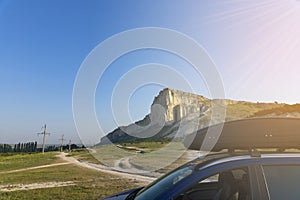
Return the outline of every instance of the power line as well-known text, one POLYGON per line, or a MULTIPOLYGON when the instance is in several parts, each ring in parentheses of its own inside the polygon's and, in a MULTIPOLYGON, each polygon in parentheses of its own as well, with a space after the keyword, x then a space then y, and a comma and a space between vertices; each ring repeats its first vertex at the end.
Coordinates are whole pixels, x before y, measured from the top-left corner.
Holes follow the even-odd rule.
POLYGON ((61 140, 61 150, 59 151, 63 151, 64 138, 64 134, 63 134, 61 139, 58 140, 61 140))
POLYGON ((69 153, 71 150, 71 138, 69 141, 69 153))
POLYGON ((50 135, 50 133, 47 133, 46 130, 46 123, 41 129, 44 131, 40 133, 37 133, 37 135, 43 135, 43 139, 42 152, 44 155, 45 147, 46 135, 50 135))

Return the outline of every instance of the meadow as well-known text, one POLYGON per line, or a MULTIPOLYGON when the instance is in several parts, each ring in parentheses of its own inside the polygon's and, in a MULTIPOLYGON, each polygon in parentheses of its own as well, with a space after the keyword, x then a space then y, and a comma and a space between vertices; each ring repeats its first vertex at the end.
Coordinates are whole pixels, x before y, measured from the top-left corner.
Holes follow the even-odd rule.
MULTIPOLYGON (((147 185, 147 181, 139 179, 124 177, 87 168, 73 163, 59 157, 60 152, 47 152, 47 153, 0 154, 0 200, 5 199, 62 199, 66 200, 71 199, 89 200, 96 199, 128 189, 147 185), (40 186, 35 189, 35 185, 40 186)), ((152 163, 161 162, 165 159, 162 153, 169 156, 173 163, 155 172, 165 173, 175 168, 184 163, 188 160, 188 153, 183 153, 178 159, 176 152, 181 151, 184 149, 181 143, 176 142, 171 144, 160 142, 143 142, 139 143, 125 143, 120 145, 128 147, 135 147, 143 150, 143 153, 139 153, 134 150, 120 149, 113 145, 98 146, 90 150, 92 154, 87 149, 75 150, 66 156, 75 158, 80 162, 85 162, 113 166, 116 161, 123 158, 130 158, 130 162, 135 166, 143 166, 145 170, 151 170, 152 163), (168 149, 161 151, 166 145, 171 145, 168 149)))
MULTIPOLYGON (((57 153, 51 153, 42 154, 40 153, 28 154, 22 154, 0 155, 0 200, 25 199, 62 199, 66 200, 70 199, 74 200, 91 199, 97 199, 124 190, 140 186, 145 184, 132 179, 125 179, 115 175, 105 173, 84 168, 71 164, 65 164, 60 158, 56 157, 57 153), (61 183, 73 183, 67 186, 59 187, 32 189, 26 188, 26 185, 48 183, 61 183), (29 168, 44 165, 51 165, 53 164, 63 164, 61 165, 37 169, 33 169, 11 173, 12 170, 21 170, 25 168, 29 168), (15 185, 25 185, 25 190, 7 191, 3 191, 3 188, 15 187, 15 185)), ((82 156, 84 157, 86 152, 82 152, 82 156)), ((80 152, 75 154, 80 155, 80 152)))
MULTIPOLYGON (((92 149, 96 152, 91 154, 101 163, 105 165, 111 166, 115 166, 115 162, 123 158, 130 158, 130 163, 136 167, 144 170, 158 172, 163 174, 168 172, 193 159, 199 156, 200 154, 199 152, 191 151, 187 151, 181 142, 152 142, 123 143, 119 144, 125 147, 134 147, 138 148, 144 152, 142 153, 137 153, 136 150, 124 149, 120 149, 113 145, 104 145, 95 147, 92 149)), ((85 158, 88 160, 91 158, 85 158)))

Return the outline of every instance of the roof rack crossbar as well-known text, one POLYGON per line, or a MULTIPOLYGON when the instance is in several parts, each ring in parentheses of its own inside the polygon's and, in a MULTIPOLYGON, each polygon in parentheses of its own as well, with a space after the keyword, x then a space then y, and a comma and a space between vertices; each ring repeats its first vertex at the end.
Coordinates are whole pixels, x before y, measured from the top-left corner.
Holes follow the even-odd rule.
POLYGON ((250 156, 253 157, 261 157, 261 154, 257 149, 253 148, 254 149, 250 149, 249 152, 250 156))

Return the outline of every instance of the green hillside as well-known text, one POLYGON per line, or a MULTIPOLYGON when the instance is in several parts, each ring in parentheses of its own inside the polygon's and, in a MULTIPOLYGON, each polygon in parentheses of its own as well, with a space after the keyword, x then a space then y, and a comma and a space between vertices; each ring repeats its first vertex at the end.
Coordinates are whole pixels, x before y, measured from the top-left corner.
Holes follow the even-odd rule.
POLYGON ((279 109, 284 106, 284 104, 270 103, 260 103, 242 102, 238 102, 236 103, 227 105, 226 110, 226 121, 237 119, 247 118, 255 116, 258 116, 257 112, 258 113, 263 113, 263 111, 275 109, 279 109))
POLYGON ((251 116, 252 117, 270 116, 276 116, 295 117, 300 117, 300 104, 292 104, 294 105, 286 104, 281 105, 283 106, 278 107, 274 107, 269 109, 265 109, 258 111, 251 116))

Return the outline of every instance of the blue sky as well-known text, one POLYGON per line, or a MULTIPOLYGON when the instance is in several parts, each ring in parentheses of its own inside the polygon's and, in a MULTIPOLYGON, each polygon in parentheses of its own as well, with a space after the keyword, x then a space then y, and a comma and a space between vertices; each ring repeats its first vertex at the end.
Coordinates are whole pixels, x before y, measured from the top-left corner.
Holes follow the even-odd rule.
MULTIPOLYGON (((75 142, 79 142, 72 116, 72 98, 73 86, 76 76, 81 64, 87 55, 100 43, 113 35, 133 28, 150 27, 159 27, 172 29, 183 33, 191 37, 204 47, 215 63, 223 81, 226 98, 241 100, 296 103, 300 102, 299 87, 300 83, 299 74, 299 63, 300 41, 298 36, 300 32, 300 3, 294 0, 251 0, 239 1, 231 0, 217 1, 211 0, 195 1, 132 1, 54 0, 28 0, 24 1, 10 0, 0 0, 0 90, 1 94, 0 103, 0 143, 8 142, 31 141, 38 139, 35 133, 39 132, 43 124, 47 124, 52 135, 47 139, 49 143, 56 143, 62 134, 75 142)), ((100 81, 96 95, 96 104, 98 119, 103 125, 104 131, 109 132, 116 127, 110 108, 110 99, 112 90, 119 79, 129 70, 138 65, 154 62, 172 66, 193 82, 195 78, 189 69, 189 65, 175 56, 167 53, 153 50, 145 50, 138 52, 133 52, 115 61, 106 72, 100 81)), ((149 107, 154 97, 163 86, 151 85, 138 89, 130 100, 130 113, 134 120, 139 119, 149 112, 149 107)), ((210 94, 201 79, 197 93, 207 96, 210 94)), ((91 138, 91 143, 96 143, 95 138, 91 138)))

